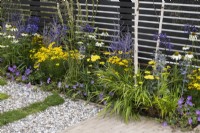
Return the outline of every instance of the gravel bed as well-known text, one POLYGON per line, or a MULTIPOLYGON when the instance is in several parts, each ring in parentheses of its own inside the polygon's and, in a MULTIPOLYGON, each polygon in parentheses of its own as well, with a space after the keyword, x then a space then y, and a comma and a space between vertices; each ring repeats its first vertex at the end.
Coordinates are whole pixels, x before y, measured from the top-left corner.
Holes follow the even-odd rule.
POLYGON ((7 112, 7 111, 20 108, 25 107, 31 104, 39 101, 43 101, 47 96, 51 94, 52 93, 42 91, 38 89, 34 86, 23 84, 21 84, 13 82, 8 81, 8 84, 4 86, 0 86, 0 91, 1 93, 5 93, 9 95, 10 97, 8 99, 0 101, 0 113, 7 112))
MULTIPOLYGON (((65 102, 61 105, 51 107, 46 110, 45 111, 30 115, 23 119, 8 124, 4 126, 0 127, 0 133, 54 133, 59 132, 67 127, 71 126, 96 115, 100 110, 101 109, 93 104, 86 104, 86 102, 81 100, 75 101, 65 98, 65 102)), ((44 100, 50 93, 42 91, 33 86, 29 86, 12 82, 8 82, 8 84, 4 86, 0 86, 0 92, 10 95, 11 96, 7 99, 0 102, 0 113, 10 110, 19 108, 27 106, 32 103, 44 100)))
POLYGON ((37 113, 15 122, 9 124, 2 127, 0 127, 0 133, 56 133, 61 131, 62 130, 66 129, 66 127, 72 126, 82 121, 92 117, 96 115, 100 110, 101 109, 93 105, 87 104, 83 101, 73 101, 69 99, 65 99, 65 103, 61 105, 49 108, 43 112, 37 113))

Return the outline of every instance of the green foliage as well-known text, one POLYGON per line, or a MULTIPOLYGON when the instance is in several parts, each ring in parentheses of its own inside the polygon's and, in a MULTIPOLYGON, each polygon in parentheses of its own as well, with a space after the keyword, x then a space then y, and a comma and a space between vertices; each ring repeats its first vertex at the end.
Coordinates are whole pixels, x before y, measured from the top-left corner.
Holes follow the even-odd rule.
MULTIPOLYGON (((138 118, 138 114, 140 110, 145 109, 151 106, 152 104, 148 91, 143 88, 141 87, 143 86, 135 86, 134 88, 134 81, 132 77, 134 77, 129 73, 132 71, 121 73, 117 72, 111 68, 107 68, 106 71, 101 70, 97 71, 97 74, 101 76, 98 80, 99 85, 100 85, 104 88, 103 92, 100 92, 95 95, 99 95, 99 101, 105 103, 106 101, 106 106, 103 113, 107 112, 111 114, 114 114, 119 115, 127 122, 132 119, 134 118, 138 118), (115 94, 112 96, 108 96, 111 93, 115 94), (108 95, 106 96, 102 97, 102 93, 106 95, 108 95)), ((139 73, 138 77, 142 76, 139 73)))
POLYGON ((0 78, 0 86, 3 86, 7 84, 7 82, 5 78, 0 78))
POLYGON ((9 99, 9 95, 8 95, 4 93, 0 93, 0 101, 3 100, 7 99, 8 97, 9 99))
POLYGON ((1 115, 0 113, 0 126, 2 126, 12 122, 16 121, 25 117, 31 114, 36 113, 41 111, 45 111, 44 110, 51 106, 54 106, 64 103, 64 99, 57 94, 53 94, 53 95, 47 97, 44 101, 35 103, 32 104, 27 107, 26 107, 19 109, 14 110, 2 113, 1 115))

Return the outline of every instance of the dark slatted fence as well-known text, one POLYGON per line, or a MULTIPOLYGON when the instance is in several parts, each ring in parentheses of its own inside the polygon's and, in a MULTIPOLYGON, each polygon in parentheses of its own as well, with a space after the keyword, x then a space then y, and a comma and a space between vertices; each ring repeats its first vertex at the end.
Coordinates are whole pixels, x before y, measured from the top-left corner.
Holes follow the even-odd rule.
MULTIPOLYGON (((92 0, 87 0, 88 3, 86 5, 86 0, 78 0, 81 6, 82 12, 82 16, 86 21, 87 10, 88 8, 88 16, 89 20, 94 20, 95 27, 99 27, 99 31, 107 31, 110 35, 109 37, 104 39, 104 41, 109 43, 119 30, 127 29, 131 32, 134 38, 134 0, 131 2, 121 2, 117 1, 101 0, 97 3, 96 0, 93 4, 92 0), (94 11, 96 15, 93 17, 94 11)), ((189 2, 184 2, 180 0, 175 0, 171 2, 170 0, 166 0, 163 27, 162 31, 166 33, 171 40, 171 42, 174 46, 171 52, 168 52, 171 54, 175 51, 183 52, 181 48, 185 45, 191 45, 191 41, 188 41, 188 36, 184 32, 184 25, 188 23, 189 24, 193 24, 200 28, 200 2, 196 1, 195 3, 189 2)), ((161 4, 160 0, 140 0, 139 5, 140 5, 139 26, 139 57, 140 61, 146 61, 151 59, 155 50, 156 42, 153 38, 153 35, 158 32, 161 4)), ((17 11, 22 12, 26 16, 32 15, 35 16, 39 16, 41 19, 41 25, 48 22, 52 21, 52 17, 57 16, 57 1, 49 1, 44 2, 36 0, 17 0, 12 3, 14 6, 7 7, 11 10, 15 9, 17 11), (17 9, 15 8, 17 5, 17 9)), ((200 55, 200 45, 192 46, 198 49, 196 55, 200 55)), ((77 13, 77 7, 74 3, 75 11, 73 12, 77 13)), ((88 21, 88 23, 92 23, 92 21, 88 21)), ((164 47, 159 49, 164 50, 164 47)))

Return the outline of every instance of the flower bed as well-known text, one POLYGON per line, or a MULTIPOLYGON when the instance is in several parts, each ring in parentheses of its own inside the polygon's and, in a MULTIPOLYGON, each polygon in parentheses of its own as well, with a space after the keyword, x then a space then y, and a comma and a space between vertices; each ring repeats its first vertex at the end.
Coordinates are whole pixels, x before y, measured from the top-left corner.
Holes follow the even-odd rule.
MULTIPOLYGON (((117 38, 113 38, 112 42, 107 44, 101 40, 109 34, 105 31, 101 32, 91 24, 81 22, 78 26, 73 23, 77 22, 73 18, 73 14, 69 14, 71 16, 66 24, 55 20, 51 23, 43 28, 43 32, 38 32, 38 28, 39 19, 36 17, 31 17, 27 20, 22 19, 19 14, 11 14, 12 18, 19 18, 14 20, 10 19, 9 22, 5 22, 1 29, 0 35, 1 75, 11 80, 25 83, 28 85, 32 84, 37 85, 48 91, 56 91, 67 95, 72 98, 79 98, 105 105, 104 112, 107 114, 116 114, 120 116, 127 122, 132 119, 136 119, 141 115, 145 115, 159 118, 166 126, 166 123, 183 128, 192 128, 200 123, 200 103, 198 99, 200 92, 200 71, 198 57, 194 54, 195 48, 191 46, 183 46, 183 53, 176 52, 170 55, 165 53, 170 53, 173 48, 169 39, 165 33, 155 35, 152 39, 160 41, 160 45, 164 48, 164 51, 158 51, 156 58, 153 58, 145 67, 141 67, 137 74, 133 74, 133 42, 131 34, 128 32, 120 34, 120 30, 117 38), (175 64, 168 63, 169 60, 175 64)), ((188 36, 188 40, 194 45, 196 44, 198 28, 192 25, 186 25, 183 28, 188 36)), ((69 6, 66 8, 73 8, 69 6)))

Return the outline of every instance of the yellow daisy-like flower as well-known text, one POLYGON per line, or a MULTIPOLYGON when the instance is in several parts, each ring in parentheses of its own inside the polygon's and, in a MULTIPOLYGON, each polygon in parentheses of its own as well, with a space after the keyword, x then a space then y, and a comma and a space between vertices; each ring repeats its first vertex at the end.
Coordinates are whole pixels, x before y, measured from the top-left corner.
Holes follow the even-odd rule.
POLYGON ((144 73, 149 75, 151 72, 149 71, 144 71, 146 72, 144 73))
POLYGON ((94 62, 101 59, 102 58, 98 55, 91 55, 91 61, 94 62))
POLYGON ((105 52, 102 54, 107 55, 111 55, 111 53, 109 52, 105 52))
POLYGON ((123 54, 123 51, 118 51, 118 54, 123 54))
POLYGON ((154 78, 154 76, 152 75, 147 75, 143 77, 146 79, 153 80, 154 78))

